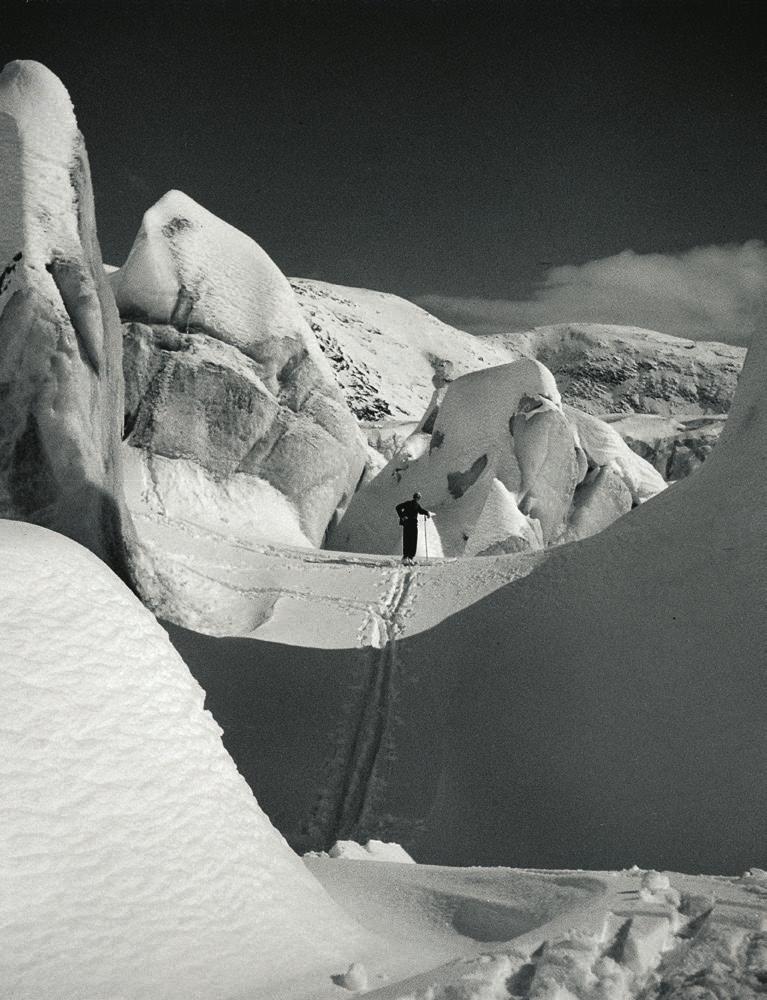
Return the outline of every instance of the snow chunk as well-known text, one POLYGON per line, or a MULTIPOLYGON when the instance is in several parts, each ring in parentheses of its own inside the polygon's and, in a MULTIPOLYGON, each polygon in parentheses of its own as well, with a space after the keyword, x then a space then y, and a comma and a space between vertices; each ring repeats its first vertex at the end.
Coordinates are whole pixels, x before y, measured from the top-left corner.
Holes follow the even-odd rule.
POLYGON ((338 840, 330 849, 327 855, 331 858, 350 860, 380 861, 411 864, 415 864, 414 860, 404 849, 400 844, 392 842, 384 842, 375 839, 371 839, 364 845, 348 840, 338 840))
POLYGON ((333 978, 336 984, 350 991, 355 992, 368 989, 368 975, 365 966, 359 962, 353 962, 345 973, 333 978))

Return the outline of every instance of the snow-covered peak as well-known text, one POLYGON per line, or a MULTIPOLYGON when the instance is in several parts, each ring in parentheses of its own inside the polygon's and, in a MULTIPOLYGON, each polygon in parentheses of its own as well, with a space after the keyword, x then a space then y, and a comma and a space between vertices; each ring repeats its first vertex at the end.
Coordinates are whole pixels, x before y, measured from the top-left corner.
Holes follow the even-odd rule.
POLYGON ((0 175, 4 179, 0 191, 0 267, 4 268, 22 251, 26 264, 45 265, 50 259, 51 250, 59 256, 71 255, 79 246, 72 173, 79 143, 79 133, 71 101, 65 87, 53 73, 40 63, 25 60, 8 63, 0 75, 0 175))
POLYGON ((125 265, 110 277, 122 317, 173 325, 181 329, 199 328, 234 346, 258 362, 268 366, 267 377, 280 369, 287 359, 311 340, 289 283, 265 251, 247 235, 212 214, 181 191, 171 190, 147 211, 125 265))
POLYGON ((59 126, 76 128, 76 122, 72 103, 67 90, 55 74, 42 64, 34 60, 14 60, 5 65, 0 75, 0 92, 2 92, 5 106, 10 113, 31 114, 31 119, 40 123, 49 122, 55 119, 59 126))

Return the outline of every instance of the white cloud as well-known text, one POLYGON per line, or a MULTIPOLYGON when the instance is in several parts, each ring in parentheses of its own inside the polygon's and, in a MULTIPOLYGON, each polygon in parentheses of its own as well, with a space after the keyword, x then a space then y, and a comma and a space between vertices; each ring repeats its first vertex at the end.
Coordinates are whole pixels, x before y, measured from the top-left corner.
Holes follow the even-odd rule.
POLYGON ((601 322, 636 326, 697 340, 716 340, 745 345, 767 317, 767 247, 762 240, 751 240, 743 244, 699 247, 677 254, 637 254, 629 249, 615 256, 576 265, 557 266, 549 270, 530 301, 494 300, 433 295, 420 297, 418 303, 454 325, 479 333, 517 330, 563 322, 601 322))

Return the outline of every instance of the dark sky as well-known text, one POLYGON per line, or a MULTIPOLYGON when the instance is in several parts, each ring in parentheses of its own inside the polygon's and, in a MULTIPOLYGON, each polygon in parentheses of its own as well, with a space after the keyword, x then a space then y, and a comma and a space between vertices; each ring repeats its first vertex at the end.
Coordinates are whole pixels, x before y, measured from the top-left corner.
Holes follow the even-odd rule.
POLYGON ((146 208, 169 188, 177 187, 256 239, 286 273, 399 292, 498 297, 522 296, 548 264, 578 263, 630 248, 643 253, 767 236, 765 177, 767 121, 767 43, 759 22, 760 2, 509 0, 345 0, 140 2, 63 0, 3 0, 0 27, 1 59, 38 58, 59 75, 71 93, 92 161, 103 258, 121 264, 146 208))

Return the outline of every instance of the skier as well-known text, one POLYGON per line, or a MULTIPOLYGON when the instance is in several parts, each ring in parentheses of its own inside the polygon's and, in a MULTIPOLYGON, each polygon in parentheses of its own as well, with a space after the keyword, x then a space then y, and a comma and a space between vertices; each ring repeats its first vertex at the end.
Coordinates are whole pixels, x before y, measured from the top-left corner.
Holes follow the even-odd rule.
POLYGON ((413 495, 412 500, 402 502, 396 506, 396 510, 400 524, 403 528, 403 557, 402 562, 406 565, 414 565, 414 558, 417 549, 418 531, 418 516, 422 515, 430 519, 430 513, 419 505, 422 494, 417 490, 413 495))

